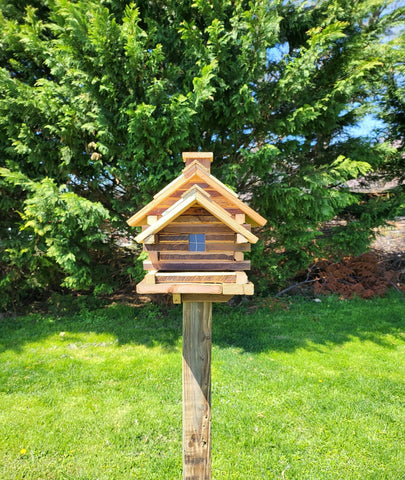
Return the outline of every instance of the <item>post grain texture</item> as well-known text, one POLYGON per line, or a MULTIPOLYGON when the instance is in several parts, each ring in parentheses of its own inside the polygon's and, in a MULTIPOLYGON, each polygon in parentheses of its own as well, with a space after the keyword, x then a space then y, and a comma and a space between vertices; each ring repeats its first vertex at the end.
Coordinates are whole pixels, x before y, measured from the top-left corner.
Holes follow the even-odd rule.
POLYGON ((183 480, 211 480, 211 346, 212 302, 188 302, 183 304, 183 480))

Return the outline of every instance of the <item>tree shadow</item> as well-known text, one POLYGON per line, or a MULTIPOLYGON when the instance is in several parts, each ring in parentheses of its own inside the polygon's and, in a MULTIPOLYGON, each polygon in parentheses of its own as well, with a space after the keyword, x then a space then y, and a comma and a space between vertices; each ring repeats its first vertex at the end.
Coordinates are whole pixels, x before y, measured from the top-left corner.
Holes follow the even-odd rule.
POLYGON ((268 350, 290 352, 300 348, 319 350, 321 346, 343 344, 355 338, 361 341, 370 341, 388 348, 396 348, 389 335, 405 341, 405 297, 394 293, 387 298, 376 298, 370 301, 361 299, 341 300, 336 297, 324 297, 317 303, 313 299, 297 298, 287 303, 277 302, 265 302, 231 311, 220 307, 221 313, 220 323, 215 322, 215 312, 213 316, 213 341, 221 347, 233 347, 248 352, 257 353, 268 350))
POLYGON ((52 313, 35 313, 23 316, 4 318, 0 318, 0 352, 10 349, 16 351, 21 350, 26 344, 39 341, 47 337, 57 335, 63 338, 68 337, 70 342, 75 342, 75 334, 91 332, 97 334, 109 334, 115 337, 117 345, 134 344, 144 345, 149 348, 158 345, 169 350, 175 348, 178 343, 182 333, 182 315, 180 306, 173 308, 165 308, 151 303, 143 305, 114 304, 94 309, 87 309, 84 305, 77 309, 73 305, 71 311, 64 311, 60 315, 56 310, 52 313))
MULTIPOLYGON (((386 336, 391 335, 405 341, 405 303, 400 295, 391 295, 389 299, 360 300, 342 301, 334 297, 325 297, 320 304, 308 299, 295 299, 287 303, 275 302, 259 302, 236 306, 215 304, 213 310, 213 343, 221 348, 235 348, 245 352, 281 351, 290 352, 299 348, 314 349, 333 344, 342 344, 356 337, 361 341, 371 341, 382 345, 387 348, 394 348, 394 343, 386 336)), ((20 351, 25 345, 53 335, 63 335, 67 331, 71 335, 87 332, 98 334, 111 334, 119 345, 136 344, 152 347, 159 346, 168 350, 176 349, 181 345, 182 327, 182 306, 167 307, 151 304, 137 306, 125 304, 116 304, 92 310, 82 306, 76 311, 68 312, 63 315, 38 313, 14 318, 0 318, 0 353, 8 349, 20 351)))

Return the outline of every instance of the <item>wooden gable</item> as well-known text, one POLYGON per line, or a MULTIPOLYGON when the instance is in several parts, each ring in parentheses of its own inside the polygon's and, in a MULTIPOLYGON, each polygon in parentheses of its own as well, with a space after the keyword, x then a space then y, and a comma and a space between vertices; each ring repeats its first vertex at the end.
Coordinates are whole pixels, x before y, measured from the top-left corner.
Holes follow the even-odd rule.
POLYGON ((172 222, 184 212, 192 207, 200 206, 207 212, 216 218, 236 233, 240 233, 251 243, 256 243, 259 239, 242 225, 236 222, 226 210, 208 197, 210 196, 198 186, 193 186, 186 192, 182 198, 165 210, 159 219, 136 237, 135 240, 139 243, 143 242, 148 236, 153 235, 172 222))
POLYGON ((154 196, 153 200, 141 210, 130 218, 127 222, 130 226, 138 226, 147 225, 147 216, 160 216, 169 208, 173 205, 188 191, 194 186, 198 186, 211 197, 216 204, 224 209, 231 215, 246 215, 246 222, 254 226, 262 226, 266 223, 265 219, 238 198, 237 194, 226 186, 210 173, 209 169, 200 162, 204 159, 195 159, 191 162, 187 163, 191 155, 198 155, 195 153, 184 154, 186 162, 186 167, 180 176, 154 196))

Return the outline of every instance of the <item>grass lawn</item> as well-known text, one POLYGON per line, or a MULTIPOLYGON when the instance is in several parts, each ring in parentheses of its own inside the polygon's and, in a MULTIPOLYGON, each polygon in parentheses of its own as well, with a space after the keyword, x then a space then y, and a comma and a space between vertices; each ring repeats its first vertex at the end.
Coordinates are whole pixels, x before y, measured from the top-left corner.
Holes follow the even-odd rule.
MULTIPOLYGON (((213 315, 212 387, 212 478, 218 480, 232 479, 329 480, 405 480, 405 301, 396 294, 384 299, 343 301, 336 298, 323 298, 321 303, 303 299, 293 299, 283 304, 265 301, 238 307, 215 305, 213 315)), ((93 310, 73 308, 62 316, 37 314, 0 320, 0 479, 5 480, 118 480, 141 479, 178 480, 182 479, 181 370, 181 306, 163 312, 153 304, 140 307, 116 305, 93 310)))

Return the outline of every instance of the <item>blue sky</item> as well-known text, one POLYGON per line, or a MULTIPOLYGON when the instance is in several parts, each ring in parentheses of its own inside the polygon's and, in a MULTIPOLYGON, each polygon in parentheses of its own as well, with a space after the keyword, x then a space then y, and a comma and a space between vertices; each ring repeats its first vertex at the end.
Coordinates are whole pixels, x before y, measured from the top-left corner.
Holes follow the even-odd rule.
POLYGON ((371 114, 367 114, 363 119, 359 121, 357 125, 351 127, 347 127, 345 130, 346 133, 352 137, 357 137, 368 136, 372 135, 373 131, 377 129, 379 130, 383 129, 385 125, 383 121, 377 118, 371 114))

